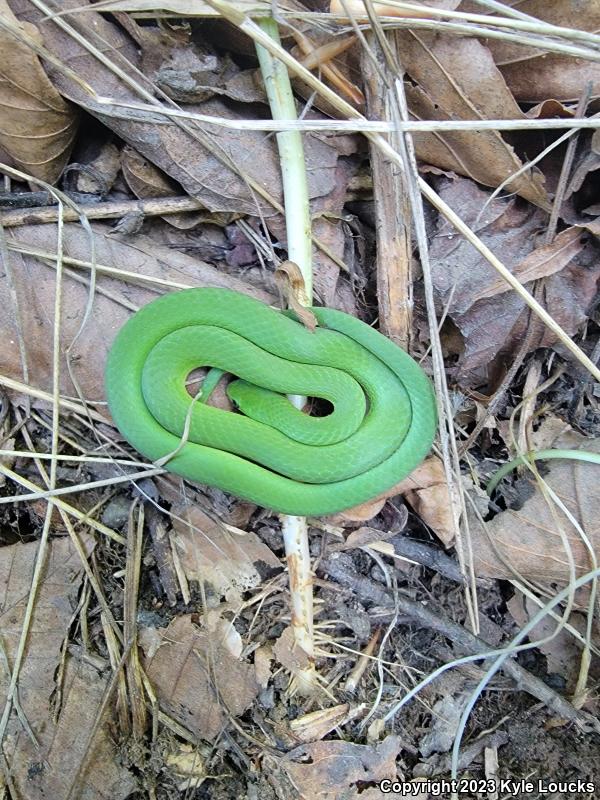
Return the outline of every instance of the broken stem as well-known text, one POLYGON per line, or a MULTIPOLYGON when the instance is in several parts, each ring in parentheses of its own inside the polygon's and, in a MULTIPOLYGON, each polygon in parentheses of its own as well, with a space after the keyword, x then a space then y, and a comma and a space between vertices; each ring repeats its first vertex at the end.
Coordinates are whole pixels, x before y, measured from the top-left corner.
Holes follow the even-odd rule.
MULTIPOLYGON (((281 520, 290 584, 291 606, 291 624, 295 643, 306 655, 306 663, 295 671, 289 688, 307 694, 313 693, 318 683, 314 663, 313 603, 313 578, 311 568, 306 517, 282 515, 281 520)), ((304 286, 296 292, 299 303, 309 307, 312 302, 312 244, 310 211, 302 135, 299 131, 277 132, 277 139, 282 177, 288 251, 288 259, 298 265, 304 280, 304 286)), ((257 43, 256 49, 273 119, 296 119, 296 107, 287 69, 283 63, 257 43)), ((264 32, 279 44, 278 26, 274 19, 268 17, 259 23, 264 32)), ((301 409, 307 398, 290 396, 291 403, 301 409)))

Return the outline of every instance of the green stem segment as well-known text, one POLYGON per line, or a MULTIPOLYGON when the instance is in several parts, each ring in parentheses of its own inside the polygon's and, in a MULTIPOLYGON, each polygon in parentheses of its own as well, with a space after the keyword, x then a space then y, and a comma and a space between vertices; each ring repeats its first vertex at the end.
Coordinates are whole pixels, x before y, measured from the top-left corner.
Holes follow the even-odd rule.
MULTIPOLYGON (((312 306, 312 246, 310 210, 302 134, 298 131, 284 131, 276 134, 280 160, 285 208, 288 258, 297 264, 303 276, 305 285, 304 297, 298 298, 302 305, 312 306)), ((256 49, 273 120, 295 120, 297 115, 295 102, 286 66, 259 44, 256 49)), ((261 19, 259 25, 276 43, 280 44, 277 23, 271 18, 261 19)))

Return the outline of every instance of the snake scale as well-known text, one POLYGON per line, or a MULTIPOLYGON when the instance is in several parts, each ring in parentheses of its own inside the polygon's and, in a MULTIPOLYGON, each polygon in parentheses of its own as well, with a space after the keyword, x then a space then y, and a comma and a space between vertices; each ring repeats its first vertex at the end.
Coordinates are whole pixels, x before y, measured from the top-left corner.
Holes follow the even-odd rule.
POLYGON ((192 481, 207 484, 281 513, 304 516, 327 515, 362 503, 386 491, 413 470, 429 452, 436 429, 436 411, 432 385, 420 366, 394 343, 358 319, 335 309, 312 308, 319 325, 313 333, 292 317, 238 292, 217 288, 197 288, 164 295, 135 313, 118 333, 108 357, 105 379, 110 413, 123 436, 145 457, 156 462, 174 452, 164 468, 192 481), (189 372, 200 366, 217 368, 238 377, 226 389, 236 408, 233 412, 193 401, 185 386, 189 372), (290 393, 321 398, 331 404, 333 411, 322 417, 310 416, 294 408, 287 398, 290 393), (184 432, 188 416, 189 430, 186 439, 184 432))

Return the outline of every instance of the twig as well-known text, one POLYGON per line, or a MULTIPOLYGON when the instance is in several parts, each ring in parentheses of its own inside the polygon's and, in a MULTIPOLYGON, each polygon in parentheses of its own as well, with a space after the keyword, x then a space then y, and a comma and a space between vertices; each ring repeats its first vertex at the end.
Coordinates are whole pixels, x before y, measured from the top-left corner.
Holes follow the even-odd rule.
MULTIPOLYGON (((129 213, 138 211, 147 216, 168 215, 189 211, 206 210, 205 206, 199 201, 191 197, 175 197, 152 198, 141 200, 113 201, 85 204, 79 204, 78 211, 68 208, 64 209, 63 214, 64 220, 68 222, 78 220, 82 213, 89 219, 118 219, 129 213)), ((59 212, 57 206, 15 209, 0 213, 0 224, 6 227, 34 224, 53 223, 57 221, 59 212)))
MULTIPOLYGON (((408 349, 411 328, 413 305, 413 290, 411 242, 410 207, 405 175, 389 168, 389 163, 375 145, 371 145, 371 164, 373 175, 373 189, 375 205, 376 235, 377 292, 380 330, 404 349, 408 349)), ((378 62, 373 62, 370 52, 363 49, 362 64, 367 100, 367 108, 370 116, 388 119, 390 104, 393 100, 385 70, 385 63, 381 45, 376 45, 374 56, 378 62)), ((390 135, 396 147, 398 134, 396 130, 390 135)))
POLYGON ((461 584, 464 579, 455 560, 443 551, 440 547, 421 541, 409 538, 402 534, 398 534, 387 540, 393 546, 396 554, 410 559, 421 565, 434 570, 448 579, 461 584))

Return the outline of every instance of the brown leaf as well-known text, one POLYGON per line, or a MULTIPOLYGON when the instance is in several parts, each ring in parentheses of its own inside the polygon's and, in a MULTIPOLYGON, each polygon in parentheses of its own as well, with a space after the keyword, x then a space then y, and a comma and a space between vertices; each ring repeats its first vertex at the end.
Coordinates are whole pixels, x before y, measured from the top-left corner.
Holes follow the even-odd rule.
POLYGON ((344 542, 336 545, 332 545, 329 549, 332 553, 338 550, 350 550, 369 546, 375 543, 381 542, 385 542, 390 538, 395 535, 395 531, 383 531, 368 527, 361 527, 349 533, 344 542))
MULTIPOLYGON (((548 673, 561 675, 565 680, 568 689, 570 693, 574 691, 581 662, 581 649, 571 633, 564 629, 556 633, 557 622, 548 615, 531 630, 528 639, 532 641, 553 637, 537 648, 546 656, 548 673)), ((521 630, 539 610, 540 606, 517 589, 514 596, 507 602, 507 607, 511 615, 521 630)), ((585 615, 576 611, 569 616, 568 622, 585 637, 586 620, 585 615)), ((597 675, 596 665, 597 661, 593 659, 592 666, 597 675)))
MULTIPOLYGON (((253 666, 234 657, 215 635, 209 635, 194 625, 190 615, 174 618, 167 628, 158 630, 161 639, 160 644, 144 661, 147 673, 162 707, 185 727, 204 740, 210 741, 219 736, 229 717, 242 715, 251 706, 259 690, 253 666)), ((145 636, 156 629, 144 629, 141 636, 141 645, 145 647, 145 636)))
POLYGON ((326 521, 335 525, 339 524, 343 525, 348 522, 365 522, 375 517, 382 509, 386 502, 387 498, 397 493, 395 486, 392 489, 380 496, 364 503, 333 515, 326 517, 326 521))
MULTIPOLYGON (((566 583, 569 574, 568 563, 560 535, 559 523, 568 539, 578 575, 593 569, 589 554, 579 534, 563 512, 558 508, 549 506, 531 475, 534 493, 518 510, 509 509, 498 514, 486 524, 487 531, 477 519, 471 519, 470 525, 476 575, 499 578, 512 577, 512 573, 503 561, 511 563, 524 577, 545 583, 566 583)), ((599 472, 597 465, 569 460, 547 461, 543 468, 544 479, 565 505, 586 533, 598 557, 600 541, 600 496, 597 490, 599 472)), ((563 435, 555 442, 554 447, 600 452, 600 441, 571 432, 563 435)), ((543 466, 538 461, 538 470, 543 466)))
MULTIPOLYGON (((183 194, 183 190, 159 169, 143 157, 132 147, 124 146, 121 158, 123 175, 129 187, 137 198, 179 197, 183 194)), ((174 227, 183 230, 193 228, 203 222, 225 225, 234 220, 235 215, 219 212, 181 212, 183 213, 165 215, 163 219, 174 227)))
POLYGON ((297 675, 311 666, 312 660, 297 642, 295 636, 293 628, 289 625, 283 631, 276 641, 273 647, 273 655, 282 666, 292 675, 297 675))
MULTIPOLYGON (((470 181, 440 179, 440 193, 451 206, 460 210, 461 216, 493 251, 500 254, 505 265, 531 289, 530 281, 534 278, 545 277, 545 307, 569 334, 573 335, 584 321, 597 290, 600 268, 589 244, 585 246, 577 230, 562 231, 551 245, 535 249, 535 236, 544 230, 544 214, 514 200, 495 200, 488 204, 489 196, 470 181)), ((504 291, 495 271, 487 261, 460 236, 456 234, 441 220, 431 247, 433 280, 441 305, 448 308, 449 315, 462 335, 462 347, 456 373, 463 385, 484 383, 486 374, 493 374, 496 358, 512 352, 521 340, 528 317, 524 302, 512 290, 504 291)), ((556 338, 545 329, 540 336, 532 338, 532 349, 553 344, 556 338)))
MULTIPOLYGON (((131 774, 118 764, 116 753, 105 727, 101 725, 94 739, 90 740, 109 677, 102 677, 91 667, 68 658, 62 689, 62 701, 58 721, 54 722, 51 698, 57 688, 55 675, 59 664, 61 648, 68 631, 81 583, 82 565, 70 538, 50 540, 47 560, 33 613, 26 653, 19 677, 19 699, 24 714, 40 745, 35 746, 13 712, 4 744, 4 754, 11 767, 11 777, 21 796, 33 800, 61 800, 80 795, 81 785, 76 783, 80 769, 85 764, 85 791, 90 800, 108 800, 126 797, 136 786, 131 774)), ((8 546, 0 549, 0 626, 3 646, 9 665, 13 665, 30 589, 38 542, 8 546)), ((0 672, 0 704, 4 707, 8 677, 4 668, 0 672)), ((86 539, 84 546, 89 550, 92 544, 86 539)))
POLYGON ((565 57, 552 53, 541 53, 527 61, 513 64, 499 64, 501 71, 515 97, 522 102, 538 102, 548 98, 555 98, 563 102, 576 102, 583 93, 588 82, 592 82, 594 99, 600 95, 600 63, 565 57))
POLYGON ((119 761, 119 756, 107 724, 101 725, 98 730, 94 729, 108 686, 110 674, 102 675, 85 663, 68 658, 66 664, 61 712, 56 725, 48 717, 41 737, 42 749, 38 751, 21 731, 19 738, 19 749, 10 760, 12 778, 26 800, 67 800, 85 796, 86 800, 121 800, 131 796, 138 786, 137 780, 119 761))
POLYGON ((205 769, 210 752, 201 752, 199 747, 173 738, 169 743, 169 751, 164 756, 166 766, 178 781, 177 787, 182 793, 187 794, 200 786, 208 776, 205 769))
MULTIPOLYGON (((441 462, 436 457, 431 457, 413 471, 410 475, 374 499, 326 518, 327 523, 343 525, 348 522, 365 522, 375 517, 383 508, 388 498, 405 493, 410 504, 448 545, 455 534, 448 498, 448 491, 441 462)), ((367 528, 359 530, 370 530, 367 528)))
MULTIPOLYGON (((136 28, 142 51, 142 71, 153 78, 161 89, 174 100, 187 104, 201 102, 215 96, 223 96, 239 102, 268 104, 259 69, 242 70, 234 63, 227 51, 227 44, 219 40, 219 53, 209 50, 206 43, 202 46, 189 35, 181 36, 164 27, 141 26, 136 28)), ((197 8, 197 4, 189 3, 191 15, 197 8)))
POLYGON ((311 302, 306 292, 306 287, 304 277, 299 267, 295 262, 287 260, 278 265, 274 275, 276 284, 287 306, 294 311, 296 317, 310 332, 314 332, 317 326, 317 320, 313 312, 302 303, 311 302))
MULTIPOLYGON (((192 127, 188 124, 159 124, 164 118, 151 112, 111 115, 109 106, 97 102, 68 76, 49 67, 49 73, 61 93, 99 119, 125 141, 181 185, 187 193, 201 201, 211 211, 224 211, 257 215, 260 209, 265 217, 276 214, 272 205, 250 189, 244 175, 250 178, 277 202, 282 203, 280 167, 274 138, 265 136, 262 132, 228 128, 212 124, 192 127)), ((144 101, 111 71, 53 22, 43 19, 43 15, 25 0, 11 0, 11 5, 20 19, 32 19, 40 25, 48 50, 70 66, 102 96, 126 103, 144 101)), ((120 67, 148 93, 155 94, 155 85, 136 70, 140 61, 137 47, 116 25, 94 11, 83 11, 69 17, 69 22, 101 50, 107 47, 118 54, 120 67)), ((335 188, 337 151, 316 136, 308 135, 304 138, 310 198, 320 197, 335 188)), ((200 104, 188 106, 188 110, 205 114, 236 119, 238 114, 217 97, 200 104)), ((83 7, 80 0, 67 0, 62 9, 83 7)))
MULTIPOLYGON (((116 179, 121 167, 120 152, 116 145, 108 141, 98 142, 93 140, 89 145, 88 152, 83 153, 82 163, 70 164, 68 170, 69 186, 79 192, 94 194, 103 197, 109 193, 116 179)), ((66 181, 63 181, 63 188, 65 188, 66 181)))
MULTIPOLYGON (((589 80, 593 83, 593 97, 600 96, 600 63, 558 54, 496 39, 487 42, 496 63, 501 70, 509 87, 518 101, 527 102, 537 102, 552 98, 563 102, 576 101, 580 98, 589 80)), ((600 31, 600 6, 596 0, 580 0, 576 3, 571 0, 524 0, 517 5, 519 11, 538 19, 559 26, 595 32, 600 31)), ((477 12, 482 13, 481 5, 477 4, 477 12)))
POLYGON ((320 709, 296 718, 290 722, 290 728, 293 732, 296 739, 301 742, 313 742, 322 739, 333 730, 347 723, 364 712, 364 706, 350 707, 348 703, 336 705, 330 708, 320 709))
MULTIPOLYGON (((524 284, 540 278, 554 274, 566 267, 583 248, 582 231, 572 226, 558 234, 551 244, 539 246, 514 267, 513 274, 524 284)), ((502 278, 498 278, 492 285, 481 288, 479 292, 475 297, 475 301, 511 291, 511 287, 502 278)))
MULTIPOLYGON (((93 225, 96 260, 99 269, 98 288, 90 317, 73 350, 73 369, 87 400, 102 400, 104 396, 103 374, 105 359, 114 336, 130 315, 132 306, 141 307, 167 288, 152 286, 143 280, 144 276, 154 277, 166 282, 190 286, 206 285, 234 288, 268 302, 274 301, 270 295, 199 260, 161 246, 142 236, 131 237, 125 242, 109 237, 105 226, 93 225), (101 265, 117 270, 129 270, 139 277, 139 286, 102 273, 101 265)), ((13 252, 10 259, 18 308, 15 308, 7 276, 0 277, 0 334, 4 343, 0 353, 0 373, 22 382, 23 374, 15 327, 19 324, 26 346, 30 385, 48 391, 52 385, 52 349, 55 270, 38 258, 13 252)), ((62 352, 72 342, 84 318, 88 295, 87 285, 65 275, 62 299, 62 352)), ((8 237, 9 247, 20 247, 49 254, 52 262, 56 258, 56 231, 51 225, 32 225, 11 229, 8 237)), ((64 229, 64 251, 66 256, 88 262, 90 257, 90 241, 86 232, 78 224, 65 224, 64 229)), ((63 355, 61 366, 61 392, 73 396, 74 392, 63 355)), ((75 272, 87 279, 89 272, 84 269, 75 272)))
MULTIPOLYGON (((436 120, 479 119, 524 119, 526 115, 520 110, 486 47, 476 40, 432 33, 426 31, 410 32, 400 32, 403 65, 414 84, 406 87, 410 110, 417 119, 436 120)), ((512 148, 497 131, 464 132, 456 131, 443 133, 419 133, 414 136, 417 155, 425 162, 470 177, 486 186, 497 187, 521 168, 522 163, 512 148)), ((509 182, 509 191, 515 192, 542 208, 548 208, 548 200, 541 173, 528 171, 509 182)))
MULTIPOLYGON (((0 128, 0 145, 10 156, 16 166, 35 177, 54 184, 61 174, 70 154, 78 125, 78 114, 74 106, 64 101, 48 78, 36 54, 24 43, 18 40, 3 27, 0 31, 0 105, 2 109, 2 122, 0 128)), ((34 25, 19 22, 5 0, 0 0, 0 20, 10 28, 14 28, 41 44, 42 38, 34 25)))
MULTIPOLYGON (((47 561, 35 606, 32 622, 26 662, 32 680, 27 689, 28 700, 24 703, 31 723, 42 720, 44 708, 54 687, 54 670, 58 662, 60 649, 70 621, 79 588, 82 570, 78 555, 69 538, 53 540, 49 543, 47 561)), ((30 590, 38 543, 19 544, 0 548, 0 626, 9 664, 13 665, 30 590)), ((2 675, 2 691, 6 690, 6 676, 2 675)))
POLYGON ((222 88, 228 78, 236 75, 239 71, 227 53, 219 55, 204 48, 195 42, 189 41, 185 44, 171 40, 168 45, 156 50, 157 39, 164 44, 164 32, 157 30, 144 31, 143 53, 144 59, 144 74, 152 75, 159 88, 175 101, 187 104, 204 101, 216 94, 225 94, 222 88), (149 62, 156 60, 157 54, 161 62, 152 70, 149 62))
POLYGON ((174 507, 173 512, 174 541, 181 564, 188 579, 209 584, 216 596, 227 595, 228 599, 232 599, 232 592, 239 596, 253 588, 260 586, 267 570, 271 572, 281 570, 280 561, 266 545, 253 532, 242 532, 236 533, 226 530, 201 511, 198 507, 193 506, 188 508, 174 507))
MULTIPOLYGON (((296 748, 281 759, 278 765, 285 773, 303 800, 311 798, 322 800, 358 800, 365 785, 371 783, 375 784, 385 779, 396 780, 396 759, 401 749, 400 736, 389 736, 376 745, 365 746, 342 741, 325 741, 304 745, 296 748)), ((279 777, 275 771, 271 780, 276 784, 279 777)))
POLYGON ((452 694, 448 693, 437 701, 432 707, 432 723, 419 742, 419 750, 422 756, 426 758, 435 753, 445 753, 451 749, 457 734, 461 716, 469 696, 463 689, 452 694))
POLYGON ((442 461, 437 456, 432 456, 427 459, 396 487, 399 493, 404 493, 407 501, 414 510, 442 541, 447 548, 453 544, 455 535, 455 527, 444 469, 442 461))

